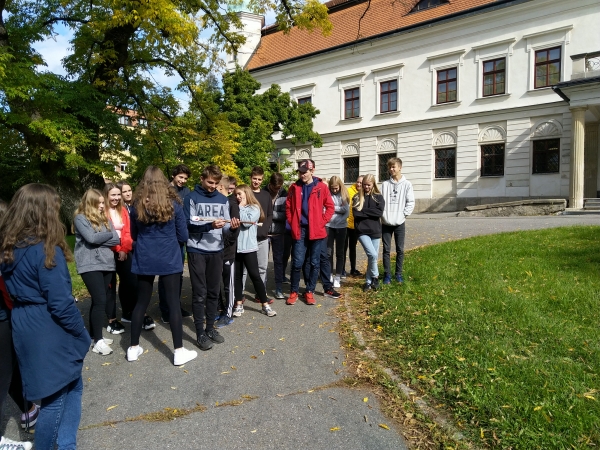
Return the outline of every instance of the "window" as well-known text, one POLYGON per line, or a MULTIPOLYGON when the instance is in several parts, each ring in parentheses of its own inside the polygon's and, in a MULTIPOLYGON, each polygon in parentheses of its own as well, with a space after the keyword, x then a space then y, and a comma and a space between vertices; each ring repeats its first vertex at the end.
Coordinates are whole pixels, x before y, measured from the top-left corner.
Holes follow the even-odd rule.
POLYGON ((379 182, 387 181, 390 177, 388 170, 387 163, 390 158, 396 157, 396 153, 386 153, 384 154, 379 154, 378 157, 379 179, 379 182))
POLYGON ((533 151, 532 174, 559 173, 559 157, 560 139, 548 139, 544 140, 537 140, 533 141, 533 151))
POLYGON ((360 117, 360 88, 352 88, 344 91, 345 97, 345 119, 357 118, 360 117))
POLYGON ((449 3, 449 1, 447 0, 420 0, 414 7, 411 11, 411 13, 413 12, 417 12, 422 10, 431 8, 445 4, 449 3))
POLYGON ((505 146, 502 142, 497 144, 481 145, 481 176, 504 176, 504 158, 505 146))
POLYGON ((501 94, 505 94, 505 81, 506 59, 504 58, 492 60, 483 62, 483 96, 488 96, 501 94))
POLYGON ((343 159, 344 163, 344 182, 352 182, 358 179, 359 175, 359 157, 349 157, 343 159))
POLYGON ((439 149, 435 149, 435 178, 451 178, 455 177, 456 149, 457 148, 441 148, 439 149))
POLYGON ((457 101, 457 67, 444 70, 437 70, 437 104, 452 102, 457 101))
POLYGON ((125 172, 128 166, 128 163, 126 162, 121 162, 119 166, 120 170, 120 172, 125 172))
POLYGON ((299 105, 306 104, 304 103, 312 104, 312 96, 308 96, 306 97, 298 98, 297 102, 299 105))
POLYGON ((119 124, 126 126, 132 126, 132 122, 131 117, 125 115, 121 115, 118 120, 119 124))
POLYGON ((148 124, 146 119, 144 118, 138 118, 138 126, 146 129, 148 124))
POLYGON ((380 82, 380 112, 383 113, 397 111, 397 80, 391 80, 391 81, 380 82))
POLYGON ((561 47, 557 47, 553 48, 541 50, 535 52, 535 88, 541 88, 550 86, 556 84, 560 81, 561 61, 561 47))

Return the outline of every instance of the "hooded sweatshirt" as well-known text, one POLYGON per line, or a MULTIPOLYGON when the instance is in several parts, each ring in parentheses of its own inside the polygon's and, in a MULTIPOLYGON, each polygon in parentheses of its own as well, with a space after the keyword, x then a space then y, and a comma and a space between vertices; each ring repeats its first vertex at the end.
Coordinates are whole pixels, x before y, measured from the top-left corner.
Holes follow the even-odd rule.
POLYGON ((382 224, 390 226, 397 226, 405 223, 405 218, 411 214, 414 209, 415 201, 412 184, 402 175, 397 183, 392 178, 382 183, 382 195, 385 201, 385 209, 382 218, 382 224))
POLYGON ((331 219, 326 225, 327 227, 336 229, 343 228, 347 228, 348 222, 348 218, 350 211, 350 206, 343 202, 342 198, 340 193, 330 195, 334 203, 334 214, 331 219))
POLYGON ((188 224, 189 238, 187 242, 187 252, 207 254, 222 252, 224 248, 224 233, 228 233, 230 229, 229 222, 222 229, 213 229, 212 222, 216 219, 221 219, 230 220, 230 210, 227 197, 217 191, 209 192, 200 185, 196 185, 194 191, 190 192, 185 198, 183 207, 187 224, 188 224))

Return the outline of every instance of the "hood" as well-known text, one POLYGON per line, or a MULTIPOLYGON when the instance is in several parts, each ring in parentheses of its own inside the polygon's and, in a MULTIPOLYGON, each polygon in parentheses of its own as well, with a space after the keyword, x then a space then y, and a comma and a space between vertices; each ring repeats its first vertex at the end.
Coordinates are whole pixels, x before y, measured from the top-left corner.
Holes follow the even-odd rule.
POLYGON ((13 272, 19 263, 23 258, 27 252, 31 248, 30 244, 29 246, 21 248, 15 248, 13 253, 14 259, 12 262, 7 264, 5 263, 0 264, 0 272, 3 274, 9 274, 13 272))
POLYGON ((204 196, 209 198, 214 197, 220 194, 216 189, 212 192, 210 192, 203 188, 202 185, 198 184, 194 187, 194 191, 199 193, 204 196))

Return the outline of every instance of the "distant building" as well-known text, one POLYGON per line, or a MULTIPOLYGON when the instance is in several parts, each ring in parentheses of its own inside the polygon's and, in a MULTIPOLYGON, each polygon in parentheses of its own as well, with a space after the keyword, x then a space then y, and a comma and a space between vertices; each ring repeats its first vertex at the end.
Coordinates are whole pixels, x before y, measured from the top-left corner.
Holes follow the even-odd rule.
POLYGON ((278 147, 292 149, 291 159, 312 158, 316 163, 318 177, 340 176, 349 184, 360 174, 375 173, 380 182, 386 179, 386 159, 396 155, 404 161, 403 173, 413 182, 418 211, 456 210, 471 205, 531 198, 567 198, 571 207, 582 207, 583 197, 597 197, 600 185, 598 135, 600 116, 600 2, 594 0, 336 0, 327 3, 334 28, 330 37, 293 29, 287 35, 273 27, 262 28, 262 17, 245 12, 239 13, 250 39, 235 61, 249 70, 265 89, 276 82, 298 102, 312 102, 320 111, 314 127, 325 142, 321 149, 278 140, 278 147))
MULTIPOLYGON (((147 120, 139 115, 135 110, 120 110, 116 109, 115 113, 118 117, 119 124, 125 127, 132 129, 138 127, 143 128, 147 128, 147 120)), ((127 170, 129 165, 129 161, 133 158, 128 148, 124 147, 114 152, 118 157, 119 155, 118 162, 114 167, 115 173, 116 171, 120 179, 127 179, 127 170)), ((105 181, 109 181, 109 178, 105 177, 105 181)), ((146 130, 142 130, 143 133, 146 130)))

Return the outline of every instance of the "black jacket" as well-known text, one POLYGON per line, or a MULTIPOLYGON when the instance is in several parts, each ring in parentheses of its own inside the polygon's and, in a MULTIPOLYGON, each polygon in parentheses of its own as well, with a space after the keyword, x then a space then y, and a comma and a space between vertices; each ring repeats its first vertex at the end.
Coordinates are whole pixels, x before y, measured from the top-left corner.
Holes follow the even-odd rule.
POLYGON ((360 194, 356 194, 353 199, 353 205, 354 225, 359 235, 366 235, 375 238, 381 238, 382 234, 381 215, 382 217, 385 206, 385 201, 382 195, 378 194, 368 195, 365 196, 363 207, 360 211, 356 208, 360 194))
MULTIPOLYGON (((235 259, 237 248, 237 240, 239 233, 240 229, 239 227, 236 229, 231 229, 226 233, 224 235, 224 246, 223 261, 230 261, 235 259)), ((228 197, 230 216, 232 218, 240 218, 240 213, 239 206, 234 196, 232 195, 228 197)))

